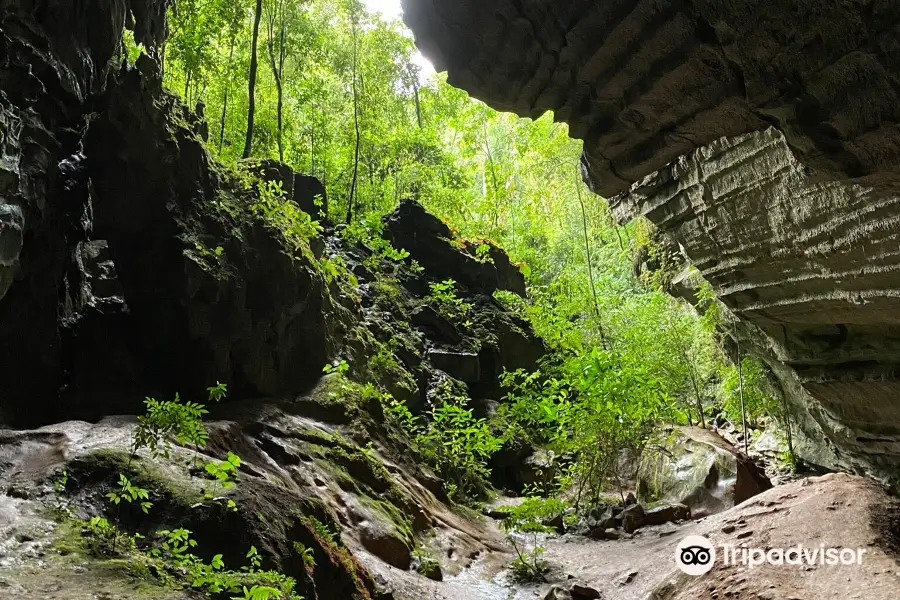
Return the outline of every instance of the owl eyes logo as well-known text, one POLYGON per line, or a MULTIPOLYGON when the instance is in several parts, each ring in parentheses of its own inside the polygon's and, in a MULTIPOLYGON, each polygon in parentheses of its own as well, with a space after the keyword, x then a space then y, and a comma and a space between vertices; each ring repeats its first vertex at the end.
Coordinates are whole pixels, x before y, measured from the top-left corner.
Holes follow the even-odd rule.
POLYGON ((680 541, 676 549, 675 556, 676 563, 681 571, 689 575, 696 576, 702 575, 710 571, 714 567, 716 554, 715 549, 711 542, 707 539, 701 536, 689 536, 680 541))
POLYGON ((691 546, 681 550, 681 563, 688 565, 705 565, 709 563, 711 558, 709 550, 700 546, 691 546))

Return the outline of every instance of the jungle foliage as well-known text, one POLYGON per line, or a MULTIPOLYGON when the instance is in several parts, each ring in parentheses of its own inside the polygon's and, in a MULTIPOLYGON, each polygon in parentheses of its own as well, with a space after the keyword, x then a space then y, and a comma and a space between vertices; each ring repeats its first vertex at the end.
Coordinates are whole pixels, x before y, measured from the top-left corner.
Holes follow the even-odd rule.
MULTIPOLYGON (((402 25, 369 13, 358 0, 180 0, 170 13, 170 36, 163 51, 165 86, 204 113, 210 124, 208 148, 221 162, 234 163, 242 157, 279 158, 298 171, 318 177, 327 187, 329 220, 348 224, 345 235, 377 245, 379 217, 410 196, 447 221, 460 237, 498 242, 521 264, 529 285, 529 300, 498 292, 497 299, 525 314, 552 350, 537 372, 506 373, 507 401, 490 422, 474 418, 470 409, 456 401, 435 408, 423 418, 413 417, 395 402, 392 409, 422 453, 461 495, 480 493, 488 477, 488 456, 505 444, 524 443, 550 450, 561 465, 553 484, 533 492, 567 497, 578 508, 619 487, 618 458, 623 450, 640 451, 653 428, 664 422, 707 426, 721 416, 738 425, 771 414, 788 426, 783 407, 773 398, 762 363, 740 354, 725 355, 723 337, 731 329, 708 286, 696 285, 699 311, 669 294, 673 276, 684 266, 665 239, 646 221, 617 225, 603 200, 591 194, 581 181, 580 145, 550 113, 534 121, 496 112, 449 85, 442 74, 425 78, 416 64, 412 38, 402 25)), ((467 305, 456 298, 452 280, 432 284, 433 301, 452 318, 466 319, 467 305)), ((277 220, 295 223, 286 217, 277 190, 268 190, 258 209, 277 220)), ((301 238, 316 234, 315 224, 303 218, 301 238)), ((141 51, 128 39, 123 46, 131 60, 141 51)), ((341 270, 331 268, 329 278, 343 277, 341 270)), ((402 261, 404 252, 386 245, 402 261)))

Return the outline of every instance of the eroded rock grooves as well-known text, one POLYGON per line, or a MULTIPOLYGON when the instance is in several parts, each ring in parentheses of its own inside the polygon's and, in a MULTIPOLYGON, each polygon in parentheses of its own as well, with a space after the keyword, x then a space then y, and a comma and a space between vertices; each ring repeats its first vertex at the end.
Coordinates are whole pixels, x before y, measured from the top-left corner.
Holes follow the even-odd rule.
POLYGON ((570 123, 572 136, 585 140, 585 162, 589 181, 597 192, 608 197, 623 191, 628 185, 695 148, 719 139, 774 125, 782 130, 802 162, 823 174, 855 177, 886 172, 898 166, 900 154, 889 127, 900 119, 894 78, 900 64, 897 27, 900 7, 887 0, 853 3, 807 0, 794 2, 613 0, 609 2, 574 0, 567 2, 497 0, 477 1, 404 0, 405 17, 425 55, 449 73, 451 82, 498 109, 536 116, 553 109, 558 119, 570 123))
POLYGON ((425 54, 459 86, 496 108, 534 116, 551 109, 585 144, 583 167, 586 181, 599 193, 610 198, 614 213, 622 222, 643 214, 673 237, 739 320, 741 334, 776 372, 805 436, 800 453, 810 462, 870 473, 897 483, 895 468, 900 459, 900 351, 898 235, 900 185, 895 174, 900 158, 898 79, 900 72, 900 5, 886 1, 843 3, 814 0, 797 1, 546 2, 405 0, 406 18, 425 54))

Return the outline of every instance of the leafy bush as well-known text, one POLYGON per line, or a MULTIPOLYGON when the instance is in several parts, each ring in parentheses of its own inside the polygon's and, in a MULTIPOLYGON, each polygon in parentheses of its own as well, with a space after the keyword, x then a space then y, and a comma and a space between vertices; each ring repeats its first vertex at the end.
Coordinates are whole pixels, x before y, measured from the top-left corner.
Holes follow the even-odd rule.
POLYGON ((473 308, 471 304, 459 298, 456 293, 456 281, 449 279, 438 283, 433 283, 429 284, 431 292, 429 298, 439 312, 447 319, 454 322, 466 324, 470 323, 469 318, 473 308))
POLYGON ((501 413, 504 429, 513 432, 522 429, 540 432, 534 441, 544 444, 560 456, 567 457, 571 467, 568 473, 575 488, 575 508, 591 503, 601 496, 610 484, 621 491, 623 484, 619 471, 619 456, 624 449, 641 450, 657 423, 671 416, 667 399, 659 383, 637 357, 595 347, 589 351, 569 357, 562 364, 548 367, 548 373, 526 373, 522 371, 506 375, 505 383, 510 390, 508 408, 501 413))
POLYGON ((500 439, 494 436, 486 419, 475 419, 471 409, 465 408, 463 398, 447 398, 443 403, 430 411, 428 420, 413 416, 405 404, 393 399, 389 399, 388 411, 409 435, 425 460, 445 482, 450 496, 460 501, 464 501, 483 496, 488 484, 490 474, 487 461, 502 445, 500 439))
POLYGON ((293 245, 293 250, 302 252, 310 256, 309 244, 313 237, 319 235, 322 231, 321 225, 308 214, 300 209, 294 202, 287 198, 279 181, 260 182, 258 186, 259 200, 253 205, 253 209, 269 223, 281 231, 287 241, 293 245))

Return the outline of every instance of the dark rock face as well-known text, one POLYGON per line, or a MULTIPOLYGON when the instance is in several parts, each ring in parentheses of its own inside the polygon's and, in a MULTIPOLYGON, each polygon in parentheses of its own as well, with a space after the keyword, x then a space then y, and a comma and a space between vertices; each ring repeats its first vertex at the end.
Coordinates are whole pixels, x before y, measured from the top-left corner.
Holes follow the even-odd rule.
MULTIPOLYGON (((333 302, 320 273, 310 265, 308 257, 288 255, 280 233, 266 227, 246 210, 253 198, 233 189, 226 174, 217 170, 198 141, 191 115, 174 99, 153 90, 156 83, 135 70, 120 74, 86 140, 96 192, 95 213, 96 229, 107 237, 126 297, 156 381, 166 382, 174 390, 199 390, 215 380, 227 381, 238 396, 295 394, 315 382, 336 347, 336 330, 341 311, 333 302), (232 211, 217 207, 231 203, 232 211), (231 213, 244 207, 236 219, 231 213)), ((267 177, 280 172, 290 183, 294 174, 279 163, 266 163, 262 168, 267 177)))
POLYGON ((676 242, 741 322, 745 346, 762 355, 778 377, 798 423, 797 439, 800 456, 813 464, 869 473, 898 484, 896 466, 900 460, 900 337, 895 220, 900 213, 896 173, 900 160, 900 107, 895 82, 900 72, 900 6, 893 2, 841 3, 818 0, 745 2, 536 2, 404 0, 405 16, 425 54, 459 86, 497 108, 535 116, 549 109, 585 142, 583 173, 596 192, 609 197, 620 221, 644 214, 676 242))
MULTIPOLYGON (((135 67, 120 66, 116 57, 127 17, 152 56, 164 33, 165 1, 94 0, 78 6, 68 3, 0 3, 0 338, 0 372, 5 382, 0 401, 0 421, 30 426, 67 418, 97 419, 105 414, 137 411, 145 395, 195 394, 217 380, 227 382, 237 397, 297 393, 313 383, 337 345, 347 312, 333 302, 325 282, 306 257, 286 255, 280 234, 261 225, 249 212, 252 199, 212 164, 201 144, 204 123, 160 89, 158 65, 145 54, 135 67), (230 202, 239 208, 240 219, 209 208, 230 202)), ((301 207, 309 205, 322 186, 281 167, 287 190, 301 207)))
POLYGON ((328 202, 327 193, 324 186, 320 180, 314 177, 298 173, 294 175, 293 188, 293 197, 294 201, 301 209, 317 219, 321 215, 327 214, 328 208, 328 202))
POLYGON ((90 100, 105 91, 113 57, 121 43, 126 14, 132 18, 138 41, 154 48, 162 39, 167 1, 94 0, 86 3, 0 1, 0 300, 0 361, 5 383, 0 406, 0 421, 32 421, 48 417, 48 404, 66 384, 67 359, 61 322, 68 323, 86 302, 80 271, 80 244, 90 236, 92 201, 81 141, 85 131, 90 100))
POLYGON ((278 182, 287 198, 291 198, 297 206, 316 220, 322 220, 321 215, 327 214, 327 193, 324 186, 317 178, 297 173, 287 164, 271 159, 248 159, 242 163, 252 172, 265 181, 271 181, 278 182))
POLYGON ((428 352, 428 360, 434 367, 443 371, 455 379, 465 382, 470 383, 478 382, 481 378, 481 373, 479 359, 477 354, 466 352, 457 352, 435 349, 428 352))
POLYGON ((385 235, 396 248, 405 250, 434 277, 444 279, 453 279, 469 288, 474 292, 490 295, 497 289, 504 289, 525 296, 524 276, 510 261, 508 255, 500 249, 488 244, 488 256, 479 259, 475 250, 456 238, 448 226, 435 216, 430 214, 417 202, 404 199, 393 214, 385 217, 385 235))

